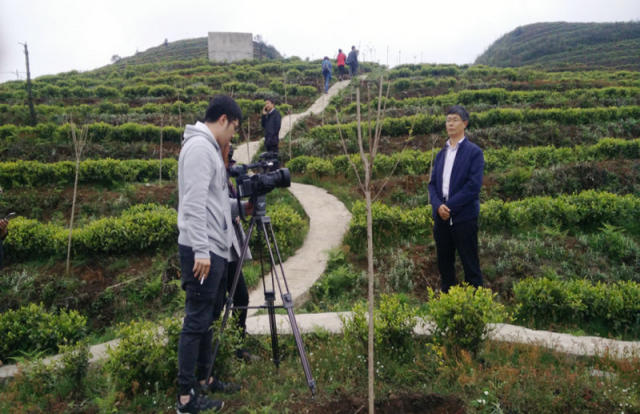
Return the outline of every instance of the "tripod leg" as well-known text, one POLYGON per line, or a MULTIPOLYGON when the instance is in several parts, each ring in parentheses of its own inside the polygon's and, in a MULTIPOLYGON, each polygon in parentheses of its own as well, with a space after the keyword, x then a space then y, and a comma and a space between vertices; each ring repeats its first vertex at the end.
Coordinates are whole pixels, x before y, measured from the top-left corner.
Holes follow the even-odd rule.
POLYGON ((279 355, 278 341, 277 334, 277 327, 275 317, 275 308, 274 304, 275 300, 275 291, 270 291, 265 293, 265 297, 268 310, 270 330, 271 336, 272 348, 273 362, 278 370, 280 362, 279 355))
POLYGON ((316 392, 316 384, 313 378, 310 367, 297 323, 293 310, 293 302, 290 293, 287 293, 282 295, 283 302, 287 312, 298 351, 305 376, 312 395, 315 396, 316 392))
POLYGON ((226 303, 225 310, 221 324, 218 337, 216 339, 213 352, 212 361, 206 377, 208 379, 211 375, 218 353, 220 344, 220 339, 227 324, 230 312, 233 307, 233 298, 238 282, 239 277, 246 255, 248 249, 249 241, 255 226, 255 220, 252 218, 247 235, 244 242, 239 260, 237 265, 233 283, 231 289, 228 293, 228 297, 226 303))
POLYGON ((270 219, 265 217, 262 222, 263 231, 268 246, 273 270, 276 269, 276 265, 271 247, 267 234, 270 234, 273 241, 273 244, 277 257, 283 284, 278 278, 277 269, 275 273, 277 285, 281 295, 283 306, 287 311, 290 323, 302 365, 307 381, 309 387, 313 396, 315 396, 316 390, 316 384, 313 378, 301 336, 293 310, 293 302, 285 276, 281 258, 277 242, 270 219))

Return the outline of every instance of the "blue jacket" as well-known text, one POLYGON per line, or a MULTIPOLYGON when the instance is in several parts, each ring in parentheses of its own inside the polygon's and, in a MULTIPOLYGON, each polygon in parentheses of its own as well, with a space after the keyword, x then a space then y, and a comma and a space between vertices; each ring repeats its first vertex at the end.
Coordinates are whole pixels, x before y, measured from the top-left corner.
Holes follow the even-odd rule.
POLYGON ((444 203, 451 211, 451 218, 453 223, 478 219, 480 206, 479 195, 483 178, 484 162, 483 151, 466 137, 459 145, 455 158, 450 180, 448 201, 443 201, 442 185, 444 164, 447 150, 446 145, 437 155, 434 162, 429 188, 430 200, 432 207, 433 218, 436 219, 438 207, 444 203))

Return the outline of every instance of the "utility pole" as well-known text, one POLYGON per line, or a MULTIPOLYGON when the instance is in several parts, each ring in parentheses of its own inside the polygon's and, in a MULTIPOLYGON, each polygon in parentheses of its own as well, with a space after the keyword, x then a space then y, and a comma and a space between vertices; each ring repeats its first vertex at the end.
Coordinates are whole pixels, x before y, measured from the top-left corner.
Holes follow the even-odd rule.
POLYGON ((29 58, 27 45, 26 41, 24 44, 18 43, 24 45, 24 50, 26 62, 27 89, 28 97, 28 104, 30 113, 30 117, 31 125, 35 126, 37 122, 36 119, 36 115, 33 102, 33 98, 31 81, 30 74, 29 58))

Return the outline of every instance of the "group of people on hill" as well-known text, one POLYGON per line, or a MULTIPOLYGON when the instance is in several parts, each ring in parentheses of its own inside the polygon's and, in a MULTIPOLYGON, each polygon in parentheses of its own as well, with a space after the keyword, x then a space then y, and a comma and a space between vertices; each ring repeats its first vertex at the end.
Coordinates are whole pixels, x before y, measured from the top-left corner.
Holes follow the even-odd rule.
MULTIPOLYGON (((358 67, 358 52, 355 46, 352 46, 348 56, 340 49, 338 50, 338 54, 336 58, 336 64, 339 80, 343 80, 347 75, 346 65, 348 66, 350 76, 353 77, 357 75, 358 67)), ((328 56, 325 56, 322 61, 321 65, 323 78, 324 78, 324 92, 328 94, 329 85, 332 78, 332 63, 328 56)))

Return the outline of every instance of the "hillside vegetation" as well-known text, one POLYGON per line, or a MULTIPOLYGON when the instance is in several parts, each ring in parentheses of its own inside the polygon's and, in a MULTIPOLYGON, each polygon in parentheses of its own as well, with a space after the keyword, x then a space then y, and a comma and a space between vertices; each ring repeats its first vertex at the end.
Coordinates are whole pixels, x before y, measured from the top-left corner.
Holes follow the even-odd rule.
MULTIPOLYGON (((375 348, 377 413, 563 413, 640 412, 639 358, 568 356, 532 345, 480 343, 486 322, 507 310, 512 322, 526 327, 638 341, 640 331, 640 72, 625 70, 555 71, 475 65, 403 65, 388 71, 366 62, 367 80, 360 81, 364 132, 380 99, 385 100, 380 151, 373 166, 374 203, 373 212, 376 281, 375 348), (445 143, 444 109, 453 103, 463 103, 472 115, 467 137, 484 149, 485 173, 480 199, 479 252, 486 290, 458 289, 440 297, 438 273, 427 187, 433 156, 445 143), (447 342, 442 330, 435 337, 413 336, 416 317, 461 322, 447 342), (389 98, 375 98, 380 75, 389 83, 389 98), (472 340, 473 348, 456 349, 472 340)), ((19 215, 10 222, 0 282, 0 359, 4 364, 62 352, 62 359, 49 366, 28 363, 14 379, 0 384, 0 413, 164 413, 175 412, 177 351, 184 301, 176 246, 177 160, 183 126, 200 118, 214 93, 233 95, 243 109, 244 119, 235 142, 262 139, 259 119, 265 96, 277 99, 282 113, 303 111, 322 95, 320 61, 306 62, 296 58, 220 65, 200 59, 162 59, 155 63, 112 65, 90 72, 75 72, 39 77, 33 84, 37 122, 31 126, 24 82, 0 83, 0 217, 13 210, 19 215), (69 116, 88 128, 89 142, 79 169, 70 273, 64 272, 75 171, 69 116), (122 339, 102 363, 90 365, 87 345, 115 338, 122 339)), ((213 396, 225 400, 226 413, 362 413, 367 393, 367 332, 362 274, 366 241, 366 215, 352 167, 362 170, 357 143, 356 81, 351 83, 323 112, 304 119, 282 143, 280 153, 294 180, 324 187, 344 201, 353 216, 342 247, 331 253, 324 276, 313 286, 301 312, 355 311, 353 320, 345 320, 344 336, 319 330, 303 335, 318 393, 311 401, 292 336, 280 335, 281 365, 273 370, 270 336, 249 335, 244 346, 261 359, 247 363, 234 357, 239 333, 225 335, 215 373, 219 378, 243 385, 238 394, 213 396)), ((309 227, 305 212, 287 190, 279 188, 268 194, 268 210, 282 255, 292 255, 303 242, 309 227)), ((243 267, 248 284, 255 286, 262 270, 257 260, 243 267)), ((260 255, 254 232, 251 248, 255 258, 260 255)))
MULTIPOLYGON (((150 63, 158 63, 169 62, 173 60, 181 60, 204 59, 208 57, 208 37, 201 37, 199 38, 187 39, 164 43, 141 52, 137 52, 132 56, 122 58, 115 56, 112 58, 117 65, 136 65, 150 63)), ((254 53, 255 59, 281 59, 282 57, 276 48, 261 41, 253 41, 254 53)))
POLYGON ((609 68, 633 70, 640 70, 640 22, 598 23, 578 23, 555 22, 551 23, 538 23, 519 27, 503 36, 492 44, 474 63, 502 67, 514 67, 528 65, 538 65, 547 69, 592 69, 609 68))

